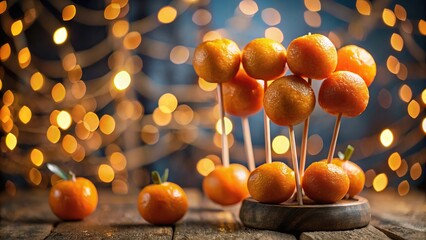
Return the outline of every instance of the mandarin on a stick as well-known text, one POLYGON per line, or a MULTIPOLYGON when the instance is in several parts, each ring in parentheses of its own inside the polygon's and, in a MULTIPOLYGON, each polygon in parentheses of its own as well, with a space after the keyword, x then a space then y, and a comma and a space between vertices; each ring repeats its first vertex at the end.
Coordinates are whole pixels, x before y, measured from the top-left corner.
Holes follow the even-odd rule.
POLYGON ((348 45, 341 48, 337 51, 338 56, 338 60, 337 64, 336 71, 345 70, 355 73, 362 77, 365 82, 367 86, 370 86, 374 79, 376 74, 376 64, 371 54, 365 49, 355 45, 348 45))
POLYGON ((204 42, 197 46, 194 52, 193 61, 193 66, 195 71, 198 76, 202 78, 208 82, 217 83, 222 83, 231 80, 235 76, 239 69, 241 61, 241 53, 239 48, 236 43, 231 40, 227 39, 215 39, 217 40, 208 41, 204 42))
POLYGON ((296 75, 314 79, 321 79, 325 78, 335 70, 337 63, 337 52, 335 47, 331 41, 326 36, 319 34, 312 34, 299 37, 291 41, 287 49, 287 61, 289 69, 296 75))
POLYGON ((271 163, 266 163, 260 166, 253 171, 250 175, 247 183, 249 192, 252 197, 256 200, 263 203, 274 203, 276 204, 287 201, 292 195, 294 192, 296 183, 295 180, 295 175, 294 171, 285 164, 281 162, 273 162, 271 163))
POLYGON ((274 81, 266 90, 264 98, 264 109, 269 118, 275 123, 282 126, 290 126, 298 124, 307 118, 312 112, 314 108, 316 100, 315 99, 314 91, 304 79, 295 75, 288 75, 280 78, 274 81))
POLYGON ((367 107, 369 99, 369 90, 363 79, 357 74, 347 71, 337 71, 332 74, 326 79, 323 82, 320 88, 318 98, 319 105, 327 112, 333 115, 337 115, 341 114, 348 117, 354 117, 360 115, 367 107))
POLYGON ((328 163, 323 161, 312 163, 306 170, 303 177, 302 184, 303 189, 306 195, 307 196, 314 201, 320 203, 334 203, 340 200, 345 196, 348 191, 350 183, 348 176, 342 168, 332 163, 328 163))
POLYGON ((229 167, 218 166, 209 174, 203 179, 202 187, 204 192, 208 197, 212 201, 221 205, 232 205, 237 203, 241 201, 248 196, 247 182, 249 174, 248 169, 242 165, 238 164, 230 164, 229 167))
POLYGON ((231 80, 227 82, 223 83, 223 87, 224 107, 226 112, 235 116, 246 117, 260 111, 263 105, 263 101, 264 91, 262 86, 253 78, 247 75, 243 68, 240 69, 236 76, 231 80))
POLYGON ((242 63, 244 68, 248 75, 256 79, 269 80, 273 80, 283 75, 285 71, 286 59, 286 49, 282 44, 271 39, 265 38, 257 38, 248 43, 244 48, 242 52, 242 63))

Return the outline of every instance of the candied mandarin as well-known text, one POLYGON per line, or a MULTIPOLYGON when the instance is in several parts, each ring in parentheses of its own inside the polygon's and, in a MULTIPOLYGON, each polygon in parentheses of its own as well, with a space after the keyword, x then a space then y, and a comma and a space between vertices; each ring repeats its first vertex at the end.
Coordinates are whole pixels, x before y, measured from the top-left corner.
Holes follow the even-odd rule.
POLYGON ((306 195, 311 199, 316 202, 323 203, 334 203, 340 200, 345 196, 348 191, 350 183, 348 175, 345 173, 344 169, 332 163, 328 164, 327 162, 321 161, 312 163, 306 170, 303 177, 302 184, 303 189, 306 195))
POLYGON ((243 68, 240 69, 236 76, 231 80, 223 84, 223 88, 224 106, 226 112, 233 115, 242 117, 246 117, 260 111, 263 105, 263 101, 264 91, 262 86, 253 78, 247 75, 243 68))
POLYGON ((247 182, 249 174, 248 169, 242 165, 238 164, 230 164, 229 167, 218 166, 211 172, 205 177, 202 184, 204 193, 214 202, 225 206, 235 204, 241 201, 248 196, 247 182))
POLYGON ((282 44, 271 39, 265 38, 257 38, 248 43, 244 48, 242 54, 242 63, 244 68, 248 75, 252 77, 257 79, 268 80, 273 80, 281 76, 285 73, 286 57, 286 49, 282 44))
POLYGON ((369 99, 369 90, 363 79, 357 74, 347 71, 337 71, 324 80, 319 91, 318 101, 320 106, 327 112, 333 115, 341 114, 348 117, 354 117, 360 115, 367 107, 369 99))
POLYGON ((231 40, 227 39, 215 39, 217 40, 208 41, 204 42, 197 46, 194 52, 193 62, 193 66, 195 71, 198 76, 202 78, 208 82, 215 83, 222 83, 231 80, 235 76, 239 69, 241 60, 241 53, 236 43, 231 40))
POLYGON ((355 73, 362 77, 365 82, 367 86, 370 86, 374 79, 376 74, 376 64, 373 57, 368 51, 363 48, 359 47, 355 45, 348 45, 341 48, 337 51, 338 57, 338 61, 336 71, 345 70, 355 73))
POLYGON ((363 170, 356 164, 351 161, 336 158, 332 160, 332 163, 340 167, 342 167, 348 176, 350 181, 350 185, 347 194, 349 194, 349 197, 352 197, 360 193, 363 189, 365 182, 365 175, 363 170))
POLYGON ((281 162, 273 162, 271 163, 266 163, 260 166, 253 171, 250 175, 248 181, 248 189, 251 196, 256 200, 263 203, 273 203, 277 204, 286 201, 293 195, 295 188, 295 178, 294 171, 285 164, 281 162))
POLYGON ((297 75, 314 79, 323 79, 330 75, 335 70, 337 63, 337 51, 330 39, 323 35, 319 34, 313 34, 309 35, 305 35, 297 38, 291 41, 287 49, 287 61, 289 69, 296 75, 297 75))
POLYGON ((298 76, 294 75, 288 75, 290 76, 285 76, 274 81, 266 90, 264 98, 264 109, 268 117, 275 123, 282 126, 290 126, 295 125, 305 120, 312 112, 316 103, 314 92, 313 90, 305 80, 298 76))

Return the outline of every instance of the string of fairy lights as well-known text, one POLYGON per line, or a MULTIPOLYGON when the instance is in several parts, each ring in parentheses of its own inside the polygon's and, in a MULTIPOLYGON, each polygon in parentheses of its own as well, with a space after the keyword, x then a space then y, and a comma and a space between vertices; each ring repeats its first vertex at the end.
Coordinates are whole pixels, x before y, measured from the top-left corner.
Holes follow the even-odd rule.
MULTIPOLYGON (((40 1, 2 1, 0 3, 1 28, 6 38, 0 42, 0 87, 2 98, 0 117, 3 135, 0 140, 2 156, 0 163, 2 174, 23 176, 30 185, 45 188, 59 179, 48 173, 44 165, 48 162, 56 162, 78 171, 81 175, 96 176, 98 183, 110 184, 114 193, 126 194, 131 186, 147 184, 150 176, 141 167, 168 156, 188 146, 195 147, 200 157, 195 167, 199 174, 205 176, 219 163, 220 141, 219 111, 217 106, 194 104, 213 102, 216 85, 199 79, 193 85, 159 85, 144 72, 143 56, 170 62, 177 66, 190 64, 194 46, 175 45, 150 38, 146 34, 177 21, 181 15, 190 14, 192 23, 201 30, 196 33, 200 41, 229 36, 229 29, 245 30, 250 26, 255 16, 260 16, 264 25, 264 36, 283 43, 286 34, 278 27, 283 18, 279 9, 270 7, 260 8, 260 4, 251 0, 240 1, 225 27, 211 30, 211 24, 217 13, 209 9, 210 0, 174 0, 144 18, 129 23, 128 16, 132 3, 125 0, 106 1, 104 9, 95 10, 68 1, 52 1, 48 3, 61 14, 59 18, 40 1), (67 24, 72 21, 86 26, 103 26, 109 28, 106 37, 89 48, 77 51, 71 43, 67 24), (59 60, 43 59, 33 54, 26 33, 36 21, 48 32, 59 56, 59 60), (107 56, 109 71, 92 79, 82 79, 84 70, 107 56), (150 113, 136 95, 157 103, 157 107, 150 113), (21 16, 13 18, 10 9, 17 6, 21 9, 21 16), (199 129, 211 129, 213 133, 199 129)), ((306 25, 315 30, 322 26, 322 14, 328 14, 346 23, 346 27, 323 32, 338 48, 354 40, 362 42, 376 28, 389 28, 393 31, 388 43, 392 49, 384 62, 378 62, 378 76, 376 80, 382 86, 376 97, 371 95, 370 102, 375 100, 380 108, 391 110, 392 102, 401 101, 405 104, 405 116, 363 138, 338 143, 341 149, 349 143, 358 149, 352 158, 362 163, 363 159, 383 158, 370 169, 366 169, 366 186, 378 191, 384 190, 392 179, 398 179, 398 191, 401 197, 409 193, 411 181, 418 181, 423 175, 426 151, 424 144, 426 121, 424 110, 426 103, 426 89, 417 95, 410 85, 411 79, 426 79, 423 71, 425 51, 414 36, 426 37, 426 19, 411 19, 403 5, 380 1, 357 0, 353 9, 333 1, 305 0, 302 13, 306 25), (388 87, 390 81, 399 80, 397 99, 388 87), (407 62, 398 58, 400 52, 408 52, 415 61, 407 62), (414 147, 423 142, 423 147, 419 149, 414 147)), ((241 162, 245 159, 242 142, 235 141, 232 118, 225 118, 226 131, 231 147, 231 156, 241 162)), ((277 134, 272 139, 273 158, 283 160, 290 159, 288 136, 277 134)), ((308 140, 308 155, 319 156, 327 140, 317 133, 312 133, 308 140)), ((12 178, 6 181, 5 190, 12 195, 16 191, 16 184, 12 178)), ((257 164, 263 162, 263 146, 254 146, 257 164)), ((317 122, 328 121, 318 117, 317 122)))

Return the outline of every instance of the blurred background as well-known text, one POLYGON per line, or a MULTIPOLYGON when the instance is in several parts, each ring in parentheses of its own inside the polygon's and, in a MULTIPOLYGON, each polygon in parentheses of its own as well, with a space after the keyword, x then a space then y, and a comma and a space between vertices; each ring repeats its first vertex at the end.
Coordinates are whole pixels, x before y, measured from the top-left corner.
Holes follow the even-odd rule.
MULTIPOLYGON (((2 0, 0 4, 0 48, 1 132, 0 189, 13 196, 21 188, 48 188, 59 178, 47 170, 46 163, 53 163, 94 181, 97 186, 107 188, 118 194, 125 194, 136 191, 150 182, 150 171, 171 169, 169 180, 187 187, 200 187, 202 179, 220 163, 220 133, 216 130, 219 114, 216 102, 216 85, 204 81, 196 76, 191 63, 194 48, 202 41, 223 37, 232 39, 242 48, 254 38, 265 37, 281 42, 286 48, 293 38, 310 33, 320 33, 330 38, 337 48, 350 44, 360 45, 371 53, 377 62, 377 75, 370 89, 370 101, 367 109, 361 116, 354 118, 343 118, 336 151, 344 151, 348 143, 356 148, 352 159, 366 171, 366 187, 379 192, 387 188, 395 188, 401 197, 418 188, 425 189, 426 133, 425 107, 426 103, 426 34, 425 1, 311 0, 298 1, 206 0, 141 1, 133 0, 92 1, 2 0)), ((335 120, 317 105, 312 115, 308 143, 308 163, 326 158, 335 120)), ((228 115, 227 128, 231 160, 246 165, 240 119, 228 115)), ((273 159, 291 164, 287 129, 271 123, 273 159)), ((249 118, 257 166, 265 162, 262 111, 249 118)), ((302 126, 295 126, 297 142, 300 148, 302 126)), ((317 94, 321 81, 313 81, 313 88, 317 94)))

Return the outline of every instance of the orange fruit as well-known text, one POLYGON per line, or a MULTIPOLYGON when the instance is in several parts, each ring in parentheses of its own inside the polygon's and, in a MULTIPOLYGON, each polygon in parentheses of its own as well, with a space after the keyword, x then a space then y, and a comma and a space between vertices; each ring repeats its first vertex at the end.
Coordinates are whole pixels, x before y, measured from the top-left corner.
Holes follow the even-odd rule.
POLYGON ((138 195, 137 205, 140 215, 149 223, 157 225, 169 225, 174 223, 181 219, 186 213, 188 209, 188 203, 187 196, 183 189, 178 185, 171 182, 167 182, 167 177, 160 178, 158 172, 154 171, 152 175, 154 183, 143 188, 138 195))
POLYGON ((241 60, 241 53, 239 48, 236 43, 231 40, 227 39, 216 39, 216 40, 204 42, 197 46, 194 52, 193 61, 193 66, 195 71, 198 76, 202 78, 208 82, 216 83, 220 83, 228 81, 232 79, 238 71, 240 66, 241 60))
POLYGON ((309 198, 316 202, 323 203, 334 203, 340 200, 345 196, 348 191, 350 183, 348 176, 342 168, 332 163, 322 162, 313 162, 305 171, 302 182, 302 186, 305 193, 309 198))
POLYGON ((282 126, 290 126, 295 125, 303 121, 310 115, 314 108, 316 100, 315 99, 314 91, 304 79, 295 75, 288 75, 280 78, 276 80, 269 86, 265 92, 264 101, 264 109, 268 117, 275 123, 282 126))
POLYGON ((364 172, 358 165, 353 162, 348 160, 344 160, 336 158, 332 160, 332 163, 336 164, 338 166, 342 167, 347 174, 349 178, 350 182, 350 185, 347 193, 351 198, 360 193, 363 189, 365 182, 365 176, 364 172))
POLYGON ((346 150, 344 154, 340 152, 339 153, 339 158, 333 158, 332 163, 343 168, 349 177, 350 183, 349 189, 347 193, 349 196, 351 198, 360 193, 363 189, 365 182, 365 176, 364 172, 358 165, 351 161, 350 162, 350 158, 354 150, 353 146, 348 145, 346 150))
POLYGON ((296 75, 297 75, 314 79, 321 79, 325 78, 333 72, 334 72, 337 64, 337 52, 335 47, 331 41, 326 36, 319 34, 313 34, 309 35, 305 35, 297 38, 290 42, 287 51, 287 61, 289 69, 296 75))
POLYGON ((248 43, 244 48, 242 54, 242 63, 244 68, 248 75, 252 77, 257 79, 268 80, 272 80, 277 78, 283 75, 285 71, 286 57, 286 50, 284 46, 280 43, 270 39, 266 38, 257 38, 248 43))
POLYGON ((369 99, 369 91, 367 86, 361 77, 354 73, 347 71, 337 71, 332 74, 326 79, 323 82, 319 91, 318 101, 323 110, 331 114, 336 115, 341 114, 348 117, 354 117, 360 115, 367 107, 369 99))
POLYGON ((295 189, 295 178, 294 171, 285 164, 281 162, 272 162, 263 164, 254 170, 250 175, 248 181, 248 189, 251 196, 256 200, 263 203, 274 203, 276 204, 287 201, 293 194, 295 189))
POLYGON ((374 79, 376 74, 376 64, 371 54, 365 49, 355 45, 348 45, 341 48, 337 51, 338 56, 338 60, 337 64, 336 71, 345 70, 355 73, 362 77, 365 82, 367 86, 370 86, 374 79))
POLYGON ((238 203, 244 199, 248 196, 247 181, 249 174, 248 169, 242 165, 238 164, 230 164, 229 167, 218 166, 209 174, 204 178, 202 184, 204 193, 214 202, 224 206, 228 205, 232 205, 238 203))
POLYGON ((261 109, 263 105, 263 101, 264 91, 262 86, 253 78, 247 75, 243 68, 240 69, 236 76, 230 81, 223 83, 224 110, 228 113, 237 116, 244 117, 248 116, 257 112, 261 109))
POLYGON ((81 220, 93 213, 96 209, 98 201, 98 194, 95 186, 90 180, 81 177, 75 178, 75 176, 72 172, 71 175, 65 173, 55 165, 51 164, 48 164, 48 168, 63 179, 51 187, 49 198, 49 205, 53 213, 59 218, 63 220, 81 220))

